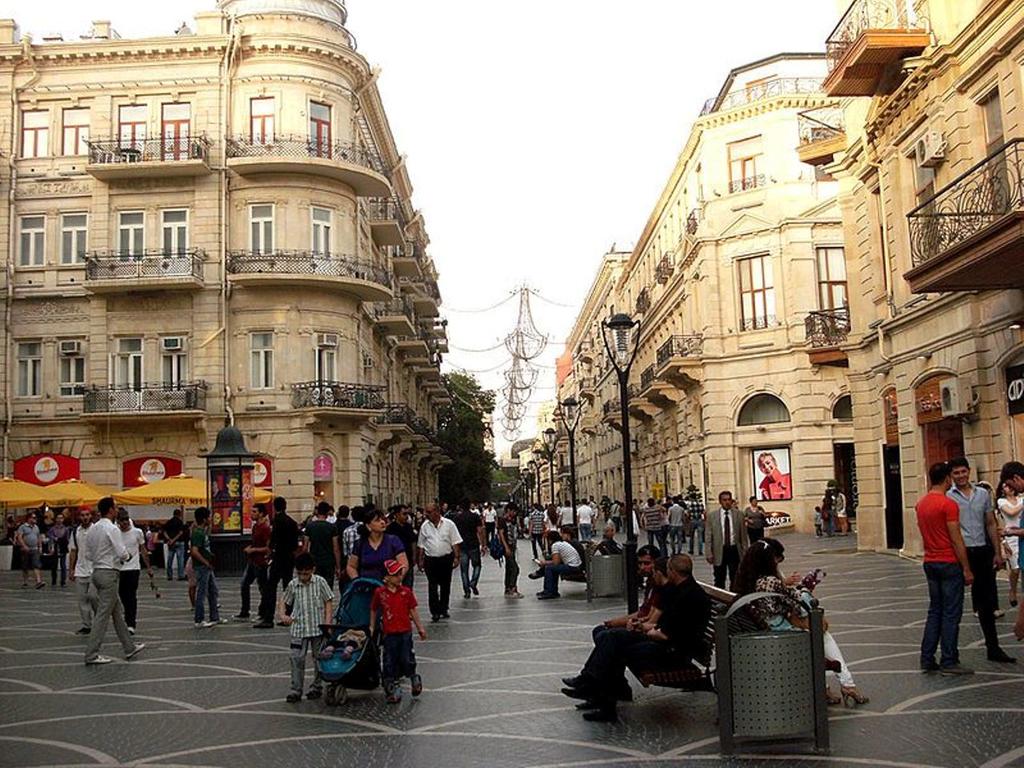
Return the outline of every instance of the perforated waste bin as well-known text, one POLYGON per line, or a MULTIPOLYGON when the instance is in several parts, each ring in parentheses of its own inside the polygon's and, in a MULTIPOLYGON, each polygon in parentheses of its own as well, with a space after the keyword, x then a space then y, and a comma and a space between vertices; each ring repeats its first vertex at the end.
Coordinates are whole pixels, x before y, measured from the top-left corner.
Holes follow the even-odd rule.
POLYGON ((731 611, 716 621, 716 680, 719 693, 719 719, 721 750, 723 754, 732 754, 737 744, 777 743, 781 741, 812 741, 817 752, 828 752, 829 744, 823 644, 823 616, 820 610, 811 611, 809 631, 736 631, 736 622, 730 622, 731 611))
POLYGON ((622 596, 624 592, 624 555, 594 555, 589 558, 590 580, 590 592, 593 597, 613 597, 622 596))

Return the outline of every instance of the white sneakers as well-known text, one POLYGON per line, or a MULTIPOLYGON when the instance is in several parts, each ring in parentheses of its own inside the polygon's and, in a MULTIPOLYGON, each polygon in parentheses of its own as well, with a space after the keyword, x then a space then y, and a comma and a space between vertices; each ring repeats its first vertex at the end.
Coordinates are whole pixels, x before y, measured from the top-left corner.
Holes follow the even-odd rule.
POLYGON ((112 658, 100 655, 92 659, 85 660, 85 665, 94 665, 107 664, 113 662, 112 658))
POLYGON ((128 660, 134 657, 146 647, 146 643, 137 643, 134 647, 130 652, 126 654, 125 659, 128 660))

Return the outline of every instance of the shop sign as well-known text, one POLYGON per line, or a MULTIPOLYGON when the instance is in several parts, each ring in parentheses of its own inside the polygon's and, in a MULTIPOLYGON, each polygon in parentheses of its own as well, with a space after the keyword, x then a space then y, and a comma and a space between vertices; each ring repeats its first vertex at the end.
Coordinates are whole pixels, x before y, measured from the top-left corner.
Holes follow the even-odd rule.
POLYGON ((918 424, 922 425, 941 421, 945 418, 942 412, 942 403, 940 387, 942 381, 949 377, 943 376, 928 379, 915 389, 915 406, 918 424))
POLYGON ((19 480, 33 484, 45 486, 71 479, 80 479, 80 463, 79 459, 69 456, 58 454, 37 454, 14 461, 14 477, 19 480))
POLYGON ((273 479, 272 460, 268 458, 258 457, 254 459, 254 464, 252 472, 252 481, 255 487, 264 488, 269 488, 273 486, 273 479))
POLYGON ((778 529, 792 527, 793 523, 792 517, 788 513, 779 511, 767 511, 765 517, 766 527, 773 529, 778 529))
POLYGON ((328 482, 333 480, 334 465, 332 457, 326 453, 319 453, 314 460, 314 481, 319 482, 328 482))
POLYGON ((1010 415, 1015 415, 1024 414, 1024 364, 1006 367, 1007 392, 1008 410, 1010 415))
POLYGON ((899 416, 897 394, 895 387, 886 390, 882 397, 885 429, 885 441, 887 445, 899 445, 899 416))
POLYGON ((152 483, 181 474, 183 469, 181 460, 167 457, 146 456, 127 460, 123 462, 122 475, 122 483, 125 488, 136 487, 152 483))

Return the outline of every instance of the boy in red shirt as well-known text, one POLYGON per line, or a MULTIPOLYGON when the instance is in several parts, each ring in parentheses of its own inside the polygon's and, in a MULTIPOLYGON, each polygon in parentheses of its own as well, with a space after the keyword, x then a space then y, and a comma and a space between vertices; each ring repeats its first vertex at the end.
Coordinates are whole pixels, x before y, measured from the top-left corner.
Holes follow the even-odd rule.
POLYGON ((388 703, 398 703, 401 698, 400 679, 406 676, 410 678, 412 696, 419 696, 422 690, 422 680, 416 672, 416 663, 413 649, 412 626, 415 625, 421 640, 426 640, 427 636, 417 610, 417 601, 411 589, 401 583, 402 565, 396 560, 388 560, 385 564, 384 586, 377 588, 372 598, 370 610, 370 626, 375 628, 377 616, 381 618, 383 641, 383 680, 388 703))

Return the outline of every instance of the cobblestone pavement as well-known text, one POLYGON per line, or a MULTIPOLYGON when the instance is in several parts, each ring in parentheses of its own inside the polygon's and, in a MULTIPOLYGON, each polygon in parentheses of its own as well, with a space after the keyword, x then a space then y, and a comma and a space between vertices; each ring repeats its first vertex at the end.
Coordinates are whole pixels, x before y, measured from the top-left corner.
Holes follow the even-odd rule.
MULTIPOLYGON (((87 668, 81 663, 84 640, 73 634, 78 625, 71 589, 22 590, 16 573, 0 576, 0 766, 304 766, 546 766, 813 765, 928 766, 1024 766, 1024 663, 1009 667, 986 662, 976 621, 967 612, 961 637, 964 662, 978 670, 973 678, 951 679, 917 672, 917 651, 925 609, 925 591, 920 565, 890 556, 853 553, 853 539, 817 540, 795 534, 783 537, 789 549, 785 570, 824 566, 829 576, 818 591, 834 631, 870 704, 858 709, 833 708, 831 715, 832 755, 825 757, 787 751, 791 746, 725 760, 717 756, 716 703, 712 695, 635 687, 636 702, 622 707, 619 724, 586 724, 559 691, 559 677, 576 672, 589 649, 590 627, 621 610, 619 600, 585 601, 582 585, 566 584, 561 601, 504 600, 497 565, 486 562, 480 597, 465 601, 456 586, 451 621, 428 626, 431 637, 416 647, 426 690, 421 698, 387 706, 381 692, 353 693, 346 705, 332 709, 319 700, 289 705, 286 630, 258 631, 241 622, 199 632, 193 628, 183 584, 157 579, 164 597, 155 599, 142 580, 138 639, 148 645, 137 660, 87 668)), ((227 578, 222 586, 223 615, 237 612, 237 580, 227 578)), ((999 623, 1007 651, 1022 658, 1009 615, 999 623)), ((111 631, 107 651, 120 657, 111 631)), ((707 578, 708 566, 701 561, 697 576, 707 578)), ((535 587, 523 577, 521 588, 535 587)))

